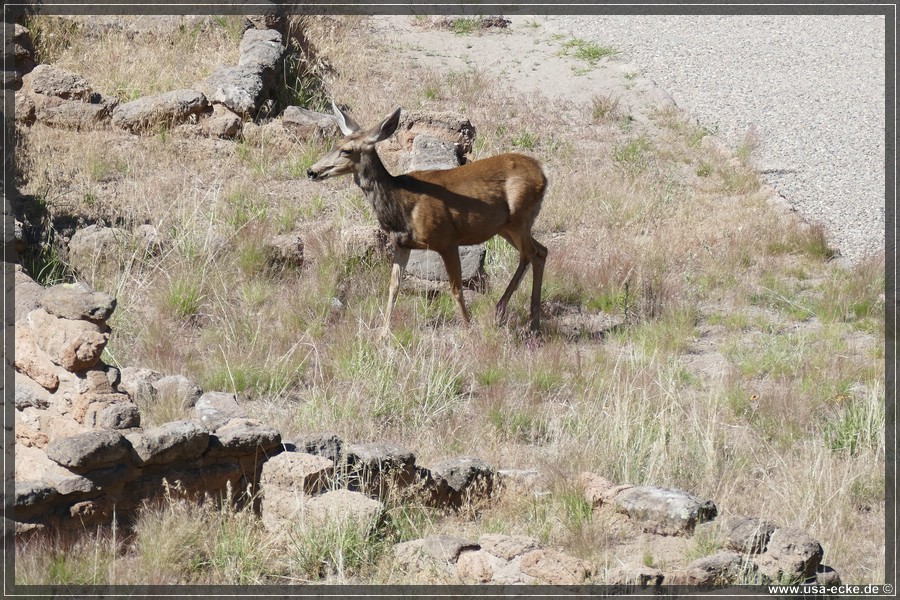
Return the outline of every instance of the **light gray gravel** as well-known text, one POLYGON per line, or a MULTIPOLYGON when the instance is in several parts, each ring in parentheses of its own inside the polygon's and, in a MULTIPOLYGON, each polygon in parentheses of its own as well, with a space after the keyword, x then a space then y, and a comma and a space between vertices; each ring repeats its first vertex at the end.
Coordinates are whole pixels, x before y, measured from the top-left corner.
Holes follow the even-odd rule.
POLYGON ((539 18, 545 30, 620 49, 620 59, 633 63, 673 97, 676 102, 733 147, 740 145, 750 130, 759 140, 755 163, 769 182, 811 222, 821 222, 841 254, 854 263, 884 249, 885 225, 885 71, 884 16, 769 16, 632 15, 626 16, 549 16, 539 18))

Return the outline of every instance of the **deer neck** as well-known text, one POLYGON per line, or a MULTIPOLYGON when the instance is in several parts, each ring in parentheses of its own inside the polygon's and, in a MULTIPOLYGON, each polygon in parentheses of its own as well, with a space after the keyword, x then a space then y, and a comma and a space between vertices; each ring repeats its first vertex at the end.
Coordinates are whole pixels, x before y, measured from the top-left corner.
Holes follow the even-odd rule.
POLYGON ((408 216, 399 198, 399 190, 394 183, 394 177, 388 172, 374 148, 372 152, 363 152, 355 178, 356 183, 360 187, 373 209, 380 226, 391 238, 396 246, 406 246, 412 239, 412 235, 408 220, 408 216))

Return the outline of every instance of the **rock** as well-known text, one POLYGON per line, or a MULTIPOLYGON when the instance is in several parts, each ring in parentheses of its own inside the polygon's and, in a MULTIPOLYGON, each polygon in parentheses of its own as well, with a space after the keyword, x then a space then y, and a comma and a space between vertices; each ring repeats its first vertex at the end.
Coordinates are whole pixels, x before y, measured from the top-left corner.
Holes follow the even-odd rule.
POLYGON ((489 497, 493 491, 494 479, 494 472, 491 466, 477 458, 458 458, 444 461, 430 468, 430 472, 437 486, 439 497, 444 497, 452 506, 459 506, 464 500, 473 496, 489 497))
POLYGON ((165 402, 169 401, 178 403, 183 407, 194 407, 203 393, 201 389, 190 379, 181 375, 168 375, 154 381, 151 385, 155 392, 158 401, 165 402))
POLYGON ((621 567, 608 572, 607 577, 606 584, 612 586, 625 586, 628 588, 635 588, 644 589, 648 587, 658 588, 664 581, 664 574, 658 569, 650 567, 640 566, 642 567, 621 567))
POLYGON ((139 433, 129 434, 127 437, 139 458, 144 465, 155 464, 166 464, 178 461, 189 461, 202 455, 210 445, 210 435, 203 427, 192 421, 174 421, 139 433))
POLYGON ((459 538, 445 535, 432 535, 425 538, 396 544, 393 546, 394 565, 403 572, 423 577, 423 580, 433 584, 437 578, 440 582, 445 582, 456 574, 456 564, 458 559, 463 552, 478 550, 478 545, 459 538))
POLYGON ((128 429, 140 426, 140 413, 138 407, 131 403, 118 403, 112 404, 101 410, 98 420, 98 426, 109 429, 128 429))
POLYGON ((758 554, 765 551, 771 535, 776 529, 775 525, 767 521, 743 516, 732 516, 723 521, 726 528, 726 543, 728 548, 740 553, 758 554))
POLYGON ((395 135, 385 143, 387 151, 396 151, 411 152, 415 138, 421 135, 426 135, 449 142, 457 149, 457 155, 462 156, 472 152, 476 132, 475 128, 465 116, 451 112, 410 111, 402 110, 400 117, 400 121, 395 135))
POLYGON ((457 573, 463 584, 470 585, 475 585, 484 584, 492 581, 495 575, 495 571, 500 569, 505 565, 505 561, 482 550, 476 550, 472 551, 467 551, 462 553, 456 563, 457 573))
POLYGON ((231 138, 237 135, 241 130, 243 121, 240 116, 221 104, 214 104, 212 114, 202 121, 202 127, 205 134, 212 137, 227 138, 231 138))
POLYGON ((299 235, 294 233, 275 236, 264 243, 264 251, 268 262, 271 266, 278 267, 288 267, 299 268, 303 266, 304 260, 304 245, 303 241, 299 235))
POLYGON ((36 93, 48 96, 53 96, 69 100, 80 100, 86 102, 90 101, 93 91, 90 85, 83 77, 61 68, 50 65, 38 65, 30 72, 30 87, 36 93))
POLYGON ((281 33, 274 29, 254 29, 245 30, 239 48, 240 55, 238 65, 242 67, 252 67, 261 72, 265 70, 272 71, 276 69, 284 51, 281 33))
POLYGON ((261 457, 281 446, 281 434, 273 428, 248 419, 238 418, 229 421, 226 425, 218 427, 209 440, 209 456, 234 455, 257 455, 261 457))
POLYGON ((589 571, 582 561, 558 551, 547 549, 538 549, 527 553, 522 557, 521 568, 522 572, 550 585, 575 585, 583 583, 589 575, 589 571))
POLYGON ((343 524, 352 523, 365 527, 374 525, 382 513, 383 507, 379 501, 371 499, 360 493, 342 489, 337 489, 318 496, 311 497, 303 504, 303 508, 307 523, 321 525, 327 523, 343 524))
POLYGON ((340 241, 342 250, 349 256, 364 258, 372 256, 386 256, 392 247, 386 234, 378 227, 363 225, 344 227, 340 233, 340 241))
POLYGON ((108 122, 119 103, 116 98, 109 98, 95 95, 90 103, 73 101, 61 101, 57 102, 47 101, 35 104, 34 120, 44 123, 51 126, 77 130, 87 130, 96 129, 104 125, 108 122))
POLYGON ((666 535, 679 534, 691 534, 697 524, 713 519, 717 514, 716 505, 710 500, 702 500, 682 491, 649 486, 638 486, 623 490, 616 495, 613 502, 618 512, 622 512, 638 522, 647 531, 666 535))
POLYGON ((193 414, 195 419, 212 431, 225 424, 233 418, 246 418, 248 414, 238 405, 236 395, 223 392, 206 392, 194 403, 193 414))
POLYGON ((112 115, 112 124, 132 132, 139 132, 163 125, 167 126, 183 122, 193 115, 197 115, 205 111, 207 106, 207 98, 200 92, 189 89, 182 89, 156 95, 143 97, 117 106, 112 115))
POLYGON ((29 313, 27 320, 31 323, 35 342, 54 363, 72 372, 82 371, 96 366, 109 339, 110 331, 107 326, 81 320, 75 321, 56 317, 40 308, 29 313))
POLYGON ((32 310, 39 307, 42 297, 45 292, 45 288, 36 282, 23 271, 20 266, 16 267, 14 281, 15 309, 15 318, 17 321, 25 316, 32 310))
POLYGON ((302 140, 315 138, 320 139, 336 137, 339 132, 336 119, 333 115, 315 112, 298 106, 287 106, 281 115, 281 122, 284 129, 302 140))
POLYGON ((128 234, 123 229, 91 225, 75 232, 68 243, 68 261, 71 267, 78 273, 84 275, 91 274, 96 271, 104 272, 109 269, 106 263, 118 263, 119 250, 127 246, 128 234))
POLYGON ((483 534, 479 539, 479 544, 482 549, 498 557, 508 561, 532 551, 540 548, 539 542, 535 539, 527 536, 515 535, 491 534, 483 534))
POLYGON ((58 464, 75 471, 84 471, 121 463, 128 455, 128 444, 124 437, 118 432, 111 430, 98 430, 75 435, 70 437, 54 440, 46 448, 46 453, 49 458, 58 464))
POLYGON ((334 463, 327 458, 302 452, 283 452, 267 460, 262 468, 260 481, 264 491, 270 487, 279 487, 299 490, 306 494, 312 494, 320 492, 331 483, 334 473, 334 463))
POLYGON ((127 367, 121 370, 121 378, 119 384, 119 388, 130 396, 135 402, 144 402, 151 401, 156 399, 156 389, 153 384, 162 378, 162 374, 151 369, 132 367, 127 367))
POLYGON ((411 170, 426 170, 449 169, 460 165, 459 156, 455 145, 449 141, 428 135, 419 135, 413 140, 411 170))
POLYGON ((787 527, 777 529, 772 533, 765 553, 754 559, 760 570, 773 581, 780 582, 793 582, 802 581, 815 576, 824 554, 824 550, 819 542, 800 529, 787 527))
POLYGON ((207 79, 203 85, 208 100, 213 103, 220 103, 238 115, 254 115, 257 109, 262 103, 264 84, 262 75, 255 66, 220 66, 207 79))
POLYGON ((332 461, 334 465, 337 465, 342 455, 342 440, 332 433, 322 433, 320 434, 311 434, 298 439, 294 442, 296 446, 300 451, 326 458, 332 461))
POLYGON ((590 502, 595 509, 603 504, 611 503, 617 494, 626 489, 634 487, 635 486, 627 485, 618 486, 603 477, 587 472, 582 472, 579 477, 579 485, 582 487, 585 499, 590 502))
POLYGON ((50 394, 41 386, 31 379, 26 377, 15 377, 15 387, 14 400, 16 409, 21 411, 29 407, 43 409, 49 407, 50 394))
POLYGON ((352 487, 375 491, 380 494, 391 481, 405 485, 411 484, 416 478, 415 457, 413 453, 401 447, 387 443, 366 443, 344 445, 344 457, 347 467, 347 472, 352 487))
POLYGON ((19 82, 23 74, 28 73, 36 66, 34 46, 28 29, 17 23, 14 26, 14 52, 15 68, 19 82))
POLYGON ((496 479, 498 486, 502 491, 513 494, 532 494, 542 492, 546 486, 545 478, 539 471, 532 469, 501 469, 496 471, 496 479))
POLYGON ((756 572, 757 568, 755 564, 744 560, 740 554, 726 551, 721 551, 712 555, 700 558, 690 563, 683 572, 673 575, 667 583, 683 585, 692 585, 704 587, 715 586, 723 586, 741 583, 749 583, 757 581, 756 572))
POLYGON ((87 320, 95 322, 106 322, 116 308, 116 299, 108 294, 94 290, 85 283, 63 283, 48 288, 42 297, 41 304, 46 311, 60 318, 76 320, 87 320))
POLYGON ((25 320, 18 322, 14 328, 15 368, 36 382, 44 388, 51 391, 56 390, 59 384, 59 380, 54 364, 46 354, 38 346, 32 329, 25 320))
POLYGON ((58 494, 57 489, 45 481, 23 481, 15 480, 15 507, 19 509, 35 505, 43 504, 53 500, 58 494))
MULTIPOLYGON (((407 272, 414 277, 428 281, 445 282, 449 280, 442 258, 435 251, 427 250, 412 250, 407 266, 407 272)), ((476 285, 484 279, 484 263, 486 252, 484 244, 470 246, 460 246, 459 251, 461 263, 463 286, 476 285)))

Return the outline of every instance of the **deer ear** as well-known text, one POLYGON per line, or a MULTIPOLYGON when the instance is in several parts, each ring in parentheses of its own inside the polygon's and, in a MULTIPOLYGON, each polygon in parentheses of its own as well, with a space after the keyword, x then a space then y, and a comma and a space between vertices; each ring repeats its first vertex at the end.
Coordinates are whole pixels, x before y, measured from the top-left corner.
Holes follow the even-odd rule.
POLYGON ((345 136, 349 136, 359 131, 361 128, 350 116, 338 107, 336 103, 332 100, 332 105, 337 121, 339 127, 341 131, 345 136))
POLYGON ((376 143, 386 139, 393 135, 399 124, 399 120, 401 111, 401 107, 399 107, 383 120, 382 123, 371 131, 369 135, 369 142, 376 143))

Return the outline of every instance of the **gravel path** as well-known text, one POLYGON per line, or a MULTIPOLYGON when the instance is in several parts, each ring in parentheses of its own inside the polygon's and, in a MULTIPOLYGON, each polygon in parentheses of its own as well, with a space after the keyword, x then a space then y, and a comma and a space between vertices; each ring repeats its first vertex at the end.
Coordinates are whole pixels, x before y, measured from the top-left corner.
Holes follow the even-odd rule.
POLYGON ((752 129, 760 144, 754 156, 766 179, 811 222, 822 221, 834 246, 853 263, 884 249, 885 165, 885 71, 884 18, 880 16, 632 16, 556 16, 538 17, 545 31, 579 38, 621 50, 619 59, 631 62, 675 99, 676 103, 735 148, 752 129))

